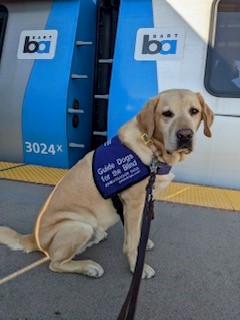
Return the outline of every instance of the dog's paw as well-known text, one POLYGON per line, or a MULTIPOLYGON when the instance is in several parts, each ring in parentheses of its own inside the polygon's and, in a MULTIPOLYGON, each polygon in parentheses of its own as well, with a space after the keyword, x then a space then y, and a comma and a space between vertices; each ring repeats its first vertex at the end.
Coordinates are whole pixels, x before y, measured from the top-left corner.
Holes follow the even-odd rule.
POLYGON ((90 262, 89 262, 85 268, 84 273, 84 275, 91 277, 97 278, 101 277, 104 273, 104 271, 102 267, 100 265, 93 261, 92 261, 90 262))
POLYGON ((99 227, 98 226, 95 230, 94 239, 94 243, 96 244, 103 240, 107 238, 108 235, 103 228, 99 227))
POLYGON ((154 245, 153 240, 152 242, 149 238, 147 244, 146 249, 148 251, 149 251, 153 249, 154 247, 154 245))
POLYGON ((144 264, 144 267, 142 275, 142 279, 146 278, 147 279, 154 277, 155 273, 154 269, 149 266, 150 265, 144 264))

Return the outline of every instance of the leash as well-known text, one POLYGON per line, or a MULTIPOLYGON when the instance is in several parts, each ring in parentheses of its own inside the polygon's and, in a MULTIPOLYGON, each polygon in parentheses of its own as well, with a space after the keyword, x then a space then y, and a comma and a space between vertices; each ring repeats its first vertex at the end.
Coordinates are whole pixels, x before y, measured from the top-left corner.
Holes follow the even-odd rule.
POLYGON ((123 225, 124 225, 124 221, 123 208, 123 204, 118 195, 116 194, 111 197, 111 198, 113 205, 116 210, 118 215, 119 215, 123 225))
POLYGON ((151 220, 154 219, 154 207, 153 192, 156 175, 160 164, 156 157, 154 157, 151 163, 150 168, 150 177, 148 183, 146 187, 146 194, 144 207, 142 215, 142 220, 141 233, 136 264, 135 269, 130 287, 127 296, 120 312, 118 316, 117 320, 133 320, 136 308, 139 289, 144 265, 146 248, 149 235, 151 220))

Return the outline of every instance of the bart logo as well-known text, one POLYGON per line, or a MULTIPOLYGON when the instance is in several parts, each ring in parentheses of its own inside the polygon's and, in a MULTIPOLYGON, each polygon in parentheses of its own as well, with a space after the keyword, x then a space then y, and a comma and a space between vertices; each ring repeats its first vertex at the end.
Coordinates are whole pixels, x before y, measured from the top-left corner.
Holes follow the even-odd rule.
POLYGON ((183 54, 184 40, 185 36, 184 29, 180 28, 177 29, 173 28, 144 28, 138 30, 137 34, 135 50, 135 60, 177 60, 182 58, 183 54))
POLYGON ((152 40, 148 39, 151 37, 148 35, 144 35, 143 38, 142 54, 144 55, 148 54, 153 55, 158 54, 158 53, 163 55, 176 54, 177 48, 177 40, 161 40, 163 41, 156 40, 152 40))
POLYGON ((22 31, 20 38, 18 50, 18 59, 53 59, 55 55, 56 46, 57 42, 57 37, 58 33, 57 30, 32 30, 28 31, 22 31))

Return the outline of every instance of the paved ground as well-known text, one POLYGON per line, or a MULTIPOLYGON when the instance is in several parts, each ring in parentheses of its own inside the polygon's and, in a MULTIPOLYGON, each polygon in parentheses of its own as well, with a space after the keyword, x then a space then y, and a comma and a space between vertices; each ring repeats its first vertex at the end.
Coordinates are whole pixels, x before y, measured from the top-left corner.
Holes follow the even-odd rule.
MULTIPOLYGON (((153 251, 147 253, 146 260, 156 271, 155 278, 142 281, 136 316, 136 320, 204 320, 208 319, 225 320, 240 320, 240 212, 234 212, 163 203, 156 203, 155 208, 156 217, 151 226, 151 238, 156 245, 153 251)), ((58 319, 107 320, 116 319, 129 287, 131 279, 125 258, 122 253, 122 245, 123 239, 121 222, 110 229, 108 239, 86 251, 81 257, 94 259, 102 265, 105 270, 104 276, 99 279, 91 279, 80 275, 60 274, 51 272, 48 268, 48 262, 42 263, 38 266, 0 285, 0 320, 16 319, 21 320, 46 320, 58 319)), ((31 232, 39 209, 51 191, 51 187, 45 186, 0 180, 0 225, 7 225, 22 233, 27 233, 31 232)), ((18 251, 11 251, 6 247, 0 244, 0 280, 45 257, 39 253, 24 254, 18 251)))

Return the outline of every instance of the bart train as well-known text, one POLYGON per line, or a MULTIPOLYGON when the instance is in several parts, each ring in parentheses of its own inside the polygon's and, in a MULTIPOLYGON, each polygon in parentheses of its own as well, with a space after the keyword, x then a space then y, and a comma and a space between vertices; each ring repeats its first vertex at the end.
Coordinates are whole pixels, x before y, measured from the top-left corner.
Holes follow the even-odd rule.
POLYGON ((215 113, 215 119, 212 131, 214 136, 209 139, 198 133, 196 150, 185 162, 177 165, 173 168, 177 180, 229 188, 240 189, 240 24, 240 0, 203 0, 199 2, 188 0, 127 0, 25 1, 1 0, 0 5, 0 146, 0 160, 5 161, 13 161, 59 167, 70 167, 92 148, 116 134, 119 127, 138 112, 149 98, 166 89, 175 88, 185 88, 202 93, 207 103, 215 113))

